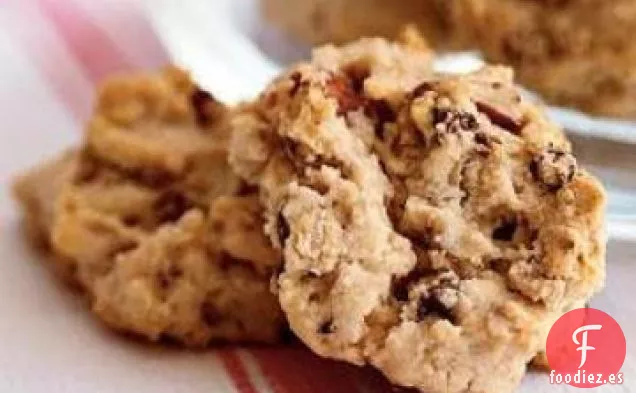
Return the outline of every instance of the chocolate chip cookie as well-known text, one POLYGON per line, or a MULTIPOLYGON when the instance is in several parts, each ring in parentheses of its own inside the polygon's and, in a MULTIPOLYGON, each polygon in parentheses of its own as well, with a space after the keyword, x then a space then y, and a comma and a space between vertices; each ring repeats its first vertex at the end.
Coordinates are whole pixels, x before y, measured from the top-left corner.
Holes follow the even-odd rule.
POLYGON ((229 162, 238 173, 259 187, 266 212, 268 233, 283 253, 284 264, 278 279, 278 296, 293 331, 317 354, 361 365, 373 364, 395 384, 428 392, 510 392, 519 383, 529 362, 543 350, 550 325, 564 312, 579 307, 603 286, 605 241, 602 227, 605 199, 603 187, 578 164, 563 133, 537 107, 521 98, 510 69, 489 66, 478 72, 463 76, 435 74, 429 70, 430 54, 377 39, 360 41, 340 48, 329 46, 315 52, 313 61, 293 67, 273 83, 234 120, 229 162))
POLYGON ((171 68, 155 75, 141 75, 112 79, 102 89, 82 147, 51 164, 47 164, 19 180, 16 189, 34 233, 49 246, 56 265, 85 291, 94 312, 111 327, 155 340, 168 339, 190 346, 203 346, 212 341, 247 341, 270 342, 277 340, 284 325, 284 319, 276 298, 270 291, 270 277, 280 264, 279 252, 273 249, 263 232, 262 212, 256 192, 230 171, 227 161, 228 124, 229 110, 205 92, 196 88, 185 73, 171 68))

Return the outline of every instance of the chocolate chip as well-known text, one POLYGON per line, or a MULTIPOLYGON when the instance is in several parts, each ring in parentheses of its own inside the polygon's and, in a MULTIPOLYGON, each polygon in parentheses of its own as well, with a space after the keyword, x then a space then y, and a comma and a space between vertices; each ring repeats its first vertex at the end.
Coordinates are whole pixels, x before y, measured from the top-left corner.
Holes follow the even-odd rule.
POLYGON ((333 320, 329 320, 324 322, 318 327, 318 333, 323 334, 330 334, 334 332, 333 320))
POLYGON ((221 117, 224 111, 224 106, 219 102, 208 92, 197 88, 190 96, 190 101, 195 111, 197 123, 202 126, 208 126, 215 120, 221 117))
POLYGON ((285 247, 285 244, 290 235, 290 229, 289 225, 282 212, 278 214, 277 221, 277 233, 279 241, 280 241, 281 247, 285 247))
POLYGON ((193 205, 186 196, 179 192, 174 190, 168 190, 161 195, 155 202, 153 208, 157 218, 158 222, 162 223, 178 221, 185 213, 187 211, 193 207, 193 205))
POLYGON ((518 226, 518 222, 515 218, 511 219, 507 218, 498 226, 493 230, 492 236, 494 240, 503 241, 512 241, 518 226))
POLYGON ((506 113, 495 106, 483 101, 475 102, 476 106, 479 111, 487 116, 493 124, 510 132, 517 135, 521 132, 523 125, 520 119, 516 119, 506 113))
POLYGON ((452 311, 445 306, 435 294, 428 295, 430 296, 422 295, 419 300, 417 307, 417 317, 418 321, 423 321, 427 317, 431 316, 446 319, 455 325, 455 317, 452 311))
POLYGON ((206 300, 202 305, 200 311, 200 316, 202 321, 207 325, 212 327, 217 325, 223 321, 223 316, 222 312, 218 309, 216 305, 206 300))

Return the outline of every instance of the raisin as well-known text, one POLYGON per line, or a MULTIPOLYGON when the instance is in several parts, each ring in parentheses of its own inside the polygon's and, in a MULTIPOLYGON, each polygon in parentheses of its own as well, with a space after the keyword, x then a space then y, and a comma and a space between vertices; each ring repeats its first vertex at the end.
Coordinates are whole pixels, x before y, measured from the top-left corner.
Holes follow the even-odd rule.
POLYGON ((512 241, 516 232, 518 225, 517 219, 506 219, 498 226, 494 229, 492 235, 493 239, 500 241, 512 241))
POLYGON ((277 233, 280 244, 284 249, 285 244, 291 233, 289 225, 282 212, 278 214, 277 221, 277 233))
POLYGON ((397 300, 403 302, 408 301, 409 295, 409 280, 403 278, 397 279, 394 277, 392 282, 391 289, 392 296, 397 300))
POLYGON ((243 182, 242 182, 239 187, 235 194, 238 196, 248 196, 258 194, 259 190, 258 186, 253 185, 243 182))
POLYGON ((393 276, 391 284, 391 292, 393 297, 397 300, 403 302, 409 300, 409 292, 411 287, 425 277, 436 273, 435 271, 417 266, 406 275, 401 277, 393 276))
POLYGON ((549 191, 556 192, 571 182, 574 178, 577 172, 577 166, 576 159, 570 154, 553 147, 549 147, 539 154, 534 157, 529 165, 529 169, 535 181, 542 183, 549 191))
POLYGON ((159 223, 177 222, 185 213, 187 211, 193 207, 192 203, 180 192, 173 190, 169 190, 161 195, 155 202, 153 207, 159 223))
POLYGON ((394 123, 397 119, 397 115, 386 100, 369 100, 365 107, 365 114, 373 120, 375 125, 375 133, 378 138, 383 139, 384 124, 389 123, 394 123))
POLYGON ((440 300, 438 297, 433 294, 428 296, 424 295, 421 296, 418 302, 417 309, 417 315, 418 321, 422 321, 429 316, 434 316, 448 320, 455 324, 456 320, 453 314, 452 310, 448 309, 440 300))

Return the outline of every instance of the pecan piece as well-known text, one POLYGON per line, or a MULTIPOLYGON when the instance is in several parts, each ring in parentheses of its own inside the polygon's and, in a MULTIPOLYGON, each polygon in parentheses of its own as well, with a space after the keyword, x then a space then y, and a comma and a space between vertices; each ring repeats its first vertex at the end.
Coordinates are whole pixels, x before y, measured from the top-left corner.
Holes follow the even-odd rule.
POLYGON ((365 100, 361 95, 357 94, 351 80, 345 77, 339 76, 335 76, 327 82, 326 87, 327 94, 337 100, 338 104, 337 115, 342 116, 349 112, 354 111, 365 106, 365 100))
POLYGON ((494 105, 491 104, 484 101, 478 101, 474 103, 479 111, 487 116, 493 124, 514 134, 519 134, 523 127, 523 123, 521 119, 510 114, 494 105))

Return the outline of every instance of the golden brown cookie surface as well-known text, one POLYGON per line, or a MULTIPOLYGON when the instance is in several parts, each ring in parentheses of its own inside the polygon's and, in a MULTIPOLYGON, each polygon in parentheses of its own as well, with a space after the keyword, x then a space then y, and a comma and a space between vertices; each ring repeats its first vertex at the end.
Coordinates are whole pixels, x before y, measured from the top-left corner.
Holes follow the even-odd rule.
POLYGON ((284 266, 279 278, 279 299, 293 331, 314 351, 323 356, 377 367, 394 383, 428 392, 509 392, 518 384, 528 364, 543 348, 550 325, 564 312, 579 306, 603 285, 605 241, 601 230, 605 195, 598 182, 577 165, 563 133, 537 108, 522 99, 508 69, 494 66, 466 76, 438 75, 429 70, 430 54, 380 40, 364 40, 340 48, 328 47, 316 51, 313 62, 294 67, 277 80, 235 120, 229 160, 237 172, 260 187, 271 237, 283 251, 284 266))
POLYGON ((228 110, 209 95, 195 87, 186 74, 176 69, 168 69, 160 73, 117 78, 106 83, 100 93, 96 111, 91 122, 82 148, 21 181, 18 193, 25 209, 48 242, 57 262, 86 292, 95 313, 112 327, 155 340, 166 338, 191 346, 202 346, 212 341, 275 341, 285 324, 276 297, 270 293, 270 276, 280 263, 278 252, 272 249, 262 230, 261 208, 254 190, 250 190, 230 169, 227 162, 228 110), (54 190, 43 194, 41 189, 54 190))

